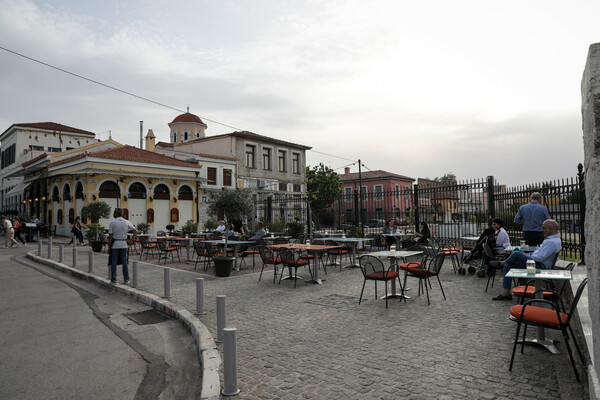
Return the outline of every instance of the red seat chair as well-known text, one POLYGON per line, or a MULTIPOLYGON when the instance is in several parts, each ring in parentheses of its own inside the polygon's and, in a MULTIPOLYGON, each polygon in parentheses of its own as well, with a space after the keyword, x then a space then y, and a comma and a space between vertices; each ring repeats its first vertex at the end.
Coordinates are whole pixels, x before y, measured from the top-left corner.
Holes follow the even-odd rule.
POLYGON ((522 305, 515 305, 510 308, 510 313, 517 323, 515 338, 510 362, 509 371, 512 371, 513 364, 521 327, 524 323, 523 338, 521 344, 521 353, 523 353, 525 341, 527 326, 531 325, 548 329, 561 330, 564 340, 577 381, 580 382, 579 375, 577 369, 569 343, 569 331, 582 362, 585 366, 585 361, 577 342, 570 323, 582 293, 587 284, 587 278, 585 278, 578 288, 568 313, 562 312, 564 305, 560 296, 556 293, 558 301, 554 302, 543 299, 532 299, 527 301, 522 305), (535 304, 545 305, 544 308, 535 304))
POLYGON ((406 270, 404 281, 404 286, 406 283, 407 277, 414 277, 419 279, 419 288, 418 295, 420 295, 423 290, 423 285, 427 296, 428 305, 430 305, 429 288, 431 287, 430 278, 435 277, 436 276, 445 301, 446 298, 439 276, 440 271, 443 265, 444 259, 446 255, 444 252, 439 252, 427 263, 422 263, 422 265, 408 265, 405 270, 406 270))
POLYGON ((333 260, 330 265, 335 265, 338 256, 340 260, 340 271, 342 271, 342 263, 343 257, 345 254, 350 262, 350 253, 347 248, 344 247, 335 241, 331 240, 325 240, 324 244, 328 246, 339 246, 338 248, 327 250, 327 258, 331 257, 333 260))
POLYGON ((359 301, 359 305, 361 303, 366 283, 369 280, 374 281, 375 285, 375 299, 377 299, 377 282, 382 281, 384 282, 386 297, 385 295, 386 303, 386 308, 388 308, 388 299, 387 282, 397 278, 400 286, 402 289, 402 284, 400 281, 398 272, 395 269, 393 265, 386 269, 386 268, 381 259, 373 256, 364 255, 359 258, 359 263, 364 279, 359 301))
MULTIPOLYGON (((283 260, 277 255, 268 247, 265 245, 257 245, 256 248, 260 255, 263 264, 259 278, 259 282, 261 280, 264 269, 267 265, 273 265, 274 271, 273 283, 277 282, 276 281, 277 273, 277 267, 279 264, 283 264, 283 260)), ((283 274, 283 268, 282 271, 283 274)))
MULTIPOLYGON (((289 271, 289 279, 294 279, 294 289, 298 279, 302 279, 297 276, 297 272, 298 268, 309 265, 309 261, 301 259, 300 258, 296 259, 293 252, 289 249, 283 247, 279 249, 279 253, 285 267, 288 267, 289 271), (294 269, 294 273, 292 276, 292 269, 294 269)), ((281 284, 283 274, 282 270, 280 277, 279 284, 281 284)), ((312 274, 309 266, 309 272, 312 274)))
POLYGON ((173 253, 177 254, 180 264, 181 260, 179 256, 178 250, 176 247, 170 246, 167 240, 165 239, 159 238, 157 241, 158 246, 160 253, 158 263, 160 263, 160 261, 163 257, 165 259, 165 263, 166 265, 167 258, 171 258, 174 262, 174 258, 173 253))

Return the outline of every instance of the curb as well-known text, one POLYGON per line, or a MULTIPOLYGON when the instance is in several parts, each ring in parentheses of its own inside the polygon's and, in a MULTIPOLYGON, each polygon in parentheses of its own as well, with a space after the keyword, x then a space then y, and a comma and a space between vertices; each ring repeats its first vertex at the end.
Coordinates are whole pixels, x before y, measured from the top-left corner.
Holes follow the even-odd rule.
POLYGON ((37 251, 32 251, 25 254, 29 259, 80 279, 94 283, 98 286, 107 289, 114 290, 165 314, 181 321, 191 334, 197 345, 202 369, 202 377, 201 400, 212 400, 220 398, 220 384, 219 369, 222 362, 214 340, 205 325, 201 323, 195 315, 186 309, 159 297, 122 284, 111 284, 109 280, 91 274, 68 266, 62 263, 36 255, 37 251))

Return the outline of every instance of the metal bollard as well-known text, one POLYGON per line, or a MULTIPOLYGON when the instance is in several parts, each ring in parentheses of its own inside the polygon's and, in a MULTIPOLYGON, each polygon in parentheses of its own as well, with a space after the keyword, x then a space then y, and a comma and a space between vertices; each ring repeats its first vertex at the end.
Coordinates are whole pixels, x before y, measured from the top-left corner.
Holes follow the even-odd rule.
POLYGON ((48 256, 47 257, 48 259, 52 259, 52 237, 50 236, 48 241, 47 252, 48 256))
POLYGON ((92 273, 94 264, 94 256, 93 252, 89 252, 88 255, 88 272, 91 273, 92 273))
POLYGON ((169 268, 164 268, 164 296, 165 298, 169 298, 171 297, 170 293, 171 285, 171 269, 169 268))
POLYGON ((197 278, 196 281, 196 298, 197 310, 196 314, 199 315, 205 315, 206 313, 204 310, 204 304, 203 306, 204 300, 204 292, 203 294, 204 279, 202 278, 197 278))
MULTIPOLYGON (((42 257, 42 241, 38 239, 38 256, 41 257, 42 257)), ((39 237, 39 234, 38 235, 39 237)))
POLYGON ((59 247, 59 263, 63 263, 64 261, 64 244, 60 244, 59 247))
POLYGON ((218 295, 217 298, 217 336, 216 343, 223 343, 223 330, 226 325, 226 310, 225 305, 226 295, 218 295))
POLYGON ((138 271, 139 266, 138 265, 138 261, 133 261, 132 264, 132 287, 136 288, 138 285, 138 275, 139 269, 138 271))
POLYGON ((40 242, 41 240, 41 235, 39 230, 38 229, 37 236, 37 241, 40 242))
POLYGON ((191 248, 190 243, 192 242, 188 240, 187 242, 186 240, 186 257, 187 255, 186 261, 192 261, 191 252, 191 248))
POLYGON ((237 347, 236 340, 237 328, 225 328, 224 333, 225 339, 223 352, 224 360, 223 364, 224 382, 224 387, 221 393, 226 396, 232 396, 238 394, 240 391, 237 385, 237 347))
POLYGON ((75 247, 74 246, 72 250, 73 254, 73 260, 72 265, 73 267, 77 267, 77 248, 75 247))

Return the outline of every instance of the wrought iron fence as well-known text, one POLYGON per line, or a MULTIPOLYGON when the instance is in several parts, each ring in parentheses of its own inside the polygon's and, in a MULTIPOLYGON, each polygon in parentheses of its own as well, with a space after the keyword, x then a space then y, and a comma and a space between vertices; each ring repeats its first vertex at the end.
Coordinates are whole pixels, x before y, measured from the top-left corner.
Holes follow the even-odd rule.
POLYGON ((269 221, 275 219, 286 221, 312 221, 309 230, 339 230, 352 226, 361 226, 365 234, 380 232, 385 222, 391 218, 399 225, 408 229, 418 229, 419 222, 426 221, 433 235, 451 242, 460 243, 462 237, 478 237, 496 216, 501 218, 513 244, 517 244, 522 238, 522 225, 514 222, 514 218, 520 206, 529 202, 532 192, 540 192, 551 217, 558 221, 563 245, 562 256, 571 259, 582 259, 585 242, 583 231, 585 208, 585 194, 582 169, 580 165, 578 177, 514 187, 507 187, 498 183, 492 176, 460 182, 443 182, 422 180, 411 188, 389 191, 361 192, 355 191, 352 195, 342 194, 329 200, 330 206, 321 210, 309 210, 306 196, 296 195, 274 195, 256 203, 257 218, 269 221))

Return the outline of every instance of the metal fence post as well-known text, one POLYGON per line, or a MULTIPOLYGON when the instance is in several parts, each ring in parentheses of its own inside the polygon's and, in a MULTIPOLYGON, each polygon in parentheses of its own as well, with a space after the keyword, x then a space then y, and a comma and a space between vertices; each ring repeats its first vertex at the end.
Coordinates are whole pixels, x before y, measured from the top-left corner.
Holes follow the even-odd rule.
POLYGON ((138 271, 139 266, 138 261, 133 261, 132 264, 132 287, 134 287, 134 288, 138 286, 138 275, 139 269, 138 271))
POLYGON ((237 349, 236 338, 237 328, 224 328, 224 337, 225 339, 223 352, 224 358, 223 368, 224 376, 224 387, 221 393, 226 396, 230 396, 238 394, 240 391, 237 385, 237 349))
POLYGON ((225 305, 226 295, 218 295, 216 299, 217 301, 217 336, 216 343, 223 343, 223 330, 226 325, 226 312, 225 305))
POLYGON ((92 274, 94 262, 94 256, 93 252, 89 252, 88 255, 88 272, 92 274))
POLYGON ((75 247, 74 246, 72 250, 73 252, 73 260, 72 265, 73 267, 77 267, 77 248, 75 247))
POLYGON ((203 288, 204 284, 204 279, 202 278, 197 278, 196 281, 196 298, 197 310, 196 314, 199 315, 205 315, 206 313, 204 310, 204 304, 203 306, 204 300, 204 292, 203 288))
POLYGON ((60 244, 59 247, 59 263, 63 263, 64 261, 64 244, 60 244))
POLYGON ((52 237, 50 236, 48 241, 47 252, 47 257, 48 259, 52 259, 52 237))
POLYGON ((164 268, 164 297, 166 298, 170 298, 171 296, 170 292, 171 286, 171 269, 169 268, 164 268))

